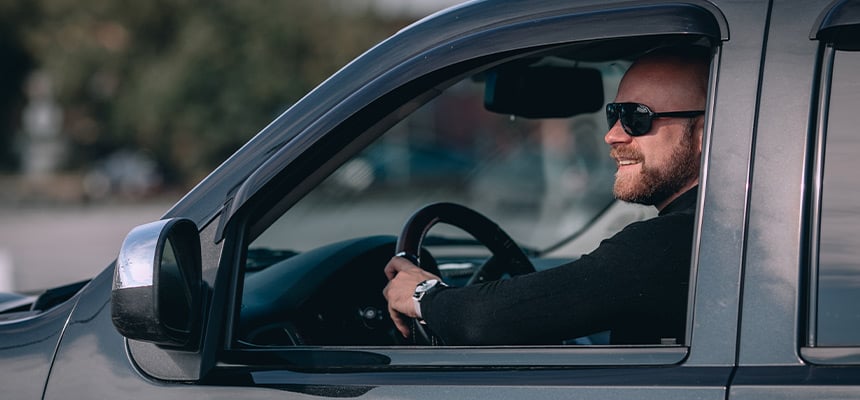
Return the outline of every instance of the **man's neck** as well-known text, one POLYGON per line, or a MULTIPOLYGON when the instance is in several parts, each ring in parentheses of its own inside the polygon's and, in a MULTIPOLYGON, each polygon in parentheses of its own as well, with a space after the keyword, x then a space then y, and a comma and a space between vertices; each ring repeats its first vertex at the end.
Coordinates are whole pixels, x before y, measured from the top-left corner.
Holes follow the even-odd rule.
POLYGON ((658 211, 662 211, 665 207, 672 203, 673 201, 692 188, 698 185, 698 178, 683 187, 672 195, 668 197, 660 203, 655 205, 658 211))

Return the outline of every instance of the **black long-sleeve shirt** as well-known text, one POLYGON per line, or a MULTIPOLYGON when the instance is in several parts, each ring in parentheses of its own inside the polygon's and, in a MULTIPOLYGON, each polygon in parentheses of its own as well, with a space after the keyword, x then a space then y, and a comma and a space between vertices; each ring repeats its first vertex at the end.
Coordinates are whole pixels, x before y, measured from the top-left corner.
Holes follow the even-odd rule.
POLYGON ((609 330, 611 344, 658 344, 664 339, 675 339, 676 343, 682 343, 684 337, 693 227, 697 188, 694 187, 669 204, 655 218, 631 224, 615 235, 602 241, 596 250, 570 263, 551 269, 469 287, 433 289, 421 301, 422 315, 431 331, 449 345, 508 344, 559 344, 563 341, 609 330))

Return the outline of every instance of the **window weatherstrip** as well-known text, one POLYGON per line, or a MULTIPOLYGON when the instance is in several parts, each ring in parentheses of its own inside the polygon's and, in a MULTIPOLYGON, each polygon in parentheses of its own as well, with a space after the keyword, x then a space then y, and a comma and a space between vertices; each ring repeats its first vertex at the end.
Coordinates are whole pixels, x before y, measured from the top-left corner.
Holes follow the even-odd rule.
POLYGON ((496 368, 500 367, 519 368, 597 367, 678 365, 685 360, 690 348, 676 345, 650 346, 579 346, 519 347, 511 346, 461 347, 301 347, 270 349, 262 348, 230 351, 224 358, 227 362, 236 365, 266 365, 312 372, 330 372, 347 369, 355 371, 362 370, 427 367, 450 368, 496 368))
POLYGON ((807 347, 800 349, 800 353, 803 359, 811 364, 824 365, 838 365, 842 366, 849 365, 860 365, 860 350, 856 347, 807 347))
POLYGON ((702 144, 702 151, 700 163, 699 183, 693 233, 693 240, 691 252, 691 266, 689 280, 688 300, 684 343, 688 345, 692 342, 692 335, 698 272, 700 259, 701 241, 703 226, 704 194, 708 186, 709 166, 707 162, 710 158, 712 137, 713 117, 715 110, 717 83, 722 47, 718 45, 712 49, 711 63, 709 71, 706 112, 703 117, 704 121, 702 144))
POLYGON ((820 90, 817 107, 816 136, 811 184, 810 224, 809 263, 808 329, 807 346, 812 347, 817 347, 818 307, 818 288, 820 237, 821 232, 822 196, 824 173, 824 165, 829 103, 831 88, 835 51, 832 44, 827 44, 823 51, 821 73, 819 85, 820 90))

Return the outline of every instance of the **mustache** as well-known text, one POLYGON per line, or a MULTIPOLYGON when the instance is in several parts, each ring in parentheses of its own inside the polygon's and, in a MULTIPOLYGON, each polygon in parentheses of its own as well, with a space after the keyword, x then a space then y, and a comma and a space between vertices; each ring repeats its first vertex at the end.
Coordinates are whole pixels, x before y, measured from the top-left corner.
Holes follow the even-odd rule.
POLYGON ((617 160, 620 159, 636 160, 640 160, 644 158, 641 153, 635 149, 628 147, 613 147, 610 151, 610 157, 617 160))

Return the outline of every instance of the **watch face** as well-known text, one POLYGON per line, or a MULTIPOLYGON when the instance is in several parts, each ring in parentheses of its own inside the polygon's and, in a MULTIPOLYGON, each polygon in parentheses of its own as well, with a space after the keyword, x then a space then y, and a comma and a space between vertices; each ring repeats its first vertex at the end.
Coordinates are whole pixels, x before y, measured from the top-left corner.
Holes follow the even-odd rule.
POLYGON ((423 295, 423 294, 437 285, 439 281, 435 279, 430 279, 423 281, 417 285, 415 291, 413 295, 416 299, 420 299, 423 295))

